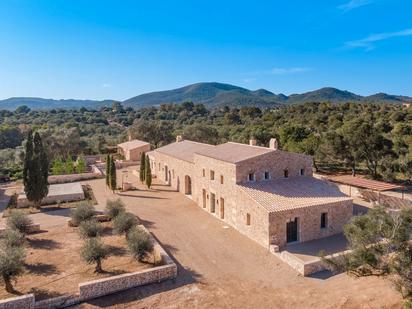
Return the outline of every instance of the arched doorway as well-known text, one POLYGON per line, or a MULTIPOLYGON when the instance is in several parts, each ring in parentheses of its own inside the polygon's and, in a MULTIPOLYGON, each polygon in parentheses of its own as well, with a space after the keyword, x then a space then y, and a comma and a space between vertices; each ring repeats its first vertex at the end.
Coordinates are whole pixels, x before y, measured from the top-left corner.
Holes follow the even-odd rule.
POLYGON ((185 194, 187 195, 191 195, 192 193, 192 188, 191 177, 187 175, 185 177, 185 194))

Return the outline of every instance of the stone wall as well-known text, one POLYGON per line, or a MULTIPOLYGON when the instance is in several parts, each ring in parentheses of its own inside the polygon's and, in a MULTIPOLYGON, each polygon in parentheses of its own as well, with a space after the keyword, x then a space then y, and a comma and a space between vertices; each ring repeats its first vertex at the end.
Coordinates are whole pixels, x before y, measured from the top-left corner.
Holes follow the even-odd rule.
POLYGON ((306 155, 286 152, 278 150, 278 151, 266 153, 260 156, 245 160, 237 163, 236 178, 237 183, 248 181, 248 177, 249 173, 255 173, 256 181, 264 180, 264 172, 269 172, 271 179, 284 178, 284 170, 287 169, 289 177, 300 177, 300 169, 304 169, 304 176, 312 176, 312 163, 313 165, 312 157, 306 155))
POLYGON ((270 226, 269 234, 271 243, 281 247, 286 244, 286 223, 298 216, 298 241, 303 242, 330 236, 343 232, 343 226, 348 223, 352 215, 353 209, 352 200, 338 202, 318 205, 279 212, 271 213, 269 218, 270 226), (328 214, 328 223, 326 228, 320 228, 321 213, 326 213, 328 214))
POLYGON ((33 294, 29 294, 21 296, 6 299, 2 300, 0 300, 0 309, 33 309, 35 305, 35 299, 33 294))
POLYGON ((168 184, 177 191, 181 193, 185 194, 185 177, 188 176, 190 177, 192 185, 192 190, 195 183, 194 178, 194 164, 190 162, 181 160, 158 152, 154 152, 152 156, 155 160, 151 162, 152 166, 152 174, 162 181, 168 184), (165 178, 167 173, 167 179, 165 178))
POLYGON ((82 173, 78 174, 60 175, 52 175, 48 177, 49 184, 57 184, 75 182, 93 179, 99 178, 103 177, 103 172, 95 165, 91 165, 92 172, 82 173))

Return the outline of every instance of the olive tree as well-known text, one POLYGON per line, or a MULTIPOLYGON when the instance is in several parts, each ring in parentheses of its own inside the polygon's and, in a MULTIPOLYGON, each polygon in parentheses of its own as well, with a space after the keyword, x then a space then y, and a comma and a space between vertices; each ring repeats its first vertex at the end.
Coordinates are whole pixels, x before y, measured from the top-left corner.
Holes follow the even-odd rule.
POLYGON ((132 229, 128 234, 127 243, 129 250, 134 258, 141 262, 145 259, 148 255, 153 253, 154 246, 150 236, 147 232, 142 229, 137 227, 132 229))
POLYGON ((109 253, 108 249, 102 242, 99 238, 90 238, 86 239, 84 244, 81 250, 81 255, 84 260, 89 264, 91 264, 96 263, 95 272, 99 273, 102 272, 102 260, 108 257, 109 253))

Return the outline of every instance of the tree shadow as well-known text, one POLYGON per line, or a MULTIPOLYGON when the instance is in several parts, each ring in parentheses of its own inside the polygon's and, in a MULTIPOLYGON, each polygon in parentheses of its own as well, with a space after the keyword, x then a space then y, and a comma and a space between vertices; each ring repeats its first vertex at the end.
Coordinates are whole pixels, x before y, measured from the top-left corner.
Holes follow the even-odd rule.
POLYGON ((145 220, 140 218, 139 216, 138 219, 141 225, 143 225, 147 228, 153 228, 155 225, 156 224, 152 221, 145 220))
POLYGON ((61 248, 61 244, 60 243, 55 241, 56 240, 42 238, 36 239, 38 238, 31 238, 27 239, 29 246, 35 249, 45 249, 50 250, 55 249, 59 249, 61 248))
POLYGON ((42 275, 48 276, 49 275, 57 274, 59 273, 55 265, 43 263, 38 262, 40 263, 32 264, 26 264, 25 267, 31 274, 42 275))
POLYGON ((167 198, 159 197, 149 196, 135 195, 120 193, 119 193, 116 195, 122 196, 138 198, 149 199, 169 199, 167 198))
POLYGON ((65 295, 59 292, 49 290, 45 289, 37 288, 32 288, 29 293, 33 293, 35 296, 35 300, 37 301, 46 299, 51 298, 57 297, 65 295))
POLYGON ((115 256, 125 256, 127 254, 127 250, 125 248, 121 247, 119 247, 111 245, 106 245, 107 248, 110 255, 115 256))

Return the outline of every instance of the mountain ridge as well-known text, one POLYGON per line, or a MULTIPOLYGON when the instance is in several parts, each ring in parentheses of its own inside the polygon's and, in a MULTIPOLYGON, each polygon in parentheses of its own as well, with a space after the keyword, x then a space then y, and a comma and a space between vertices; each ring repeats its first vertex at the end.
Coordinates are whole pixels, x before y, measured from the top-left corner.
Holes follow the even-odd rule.
MULTIPOLYGON (((271 107, 281 106, 287 104, 297 104, 309 102, 323 102, 342 103, 346 102, 367 103, 373 102, 397 104, 412 103, 412 97, 382 93, 378 93, 367 96, 362 96, 346 90, 342 90, 331 87, 326 87, 311 91, 302 93, 292 94, 288 96, 283 94, 277 94, 265 89, 250 90, 245 88, 229 84, 214 82, 205 82, 201 83, 197 83, 174 89, 168 90, 145 93, 128 99, 121 102, 124 106, 137 108, 155 106, 170 103, 181 103, 185 101, 192 101, 195 103, 202 103, 209 108, 225 106, 238 107, 244 106, 271 107)), ((12 110, 22 105, 26 105, 32 109, 75 108, 85 107, 93 109, 111 105, 116 100, 87 100, 65 99, 57 100, 32 97, 14 97, 0 101, 0 109, 7 109, 12 110)))

